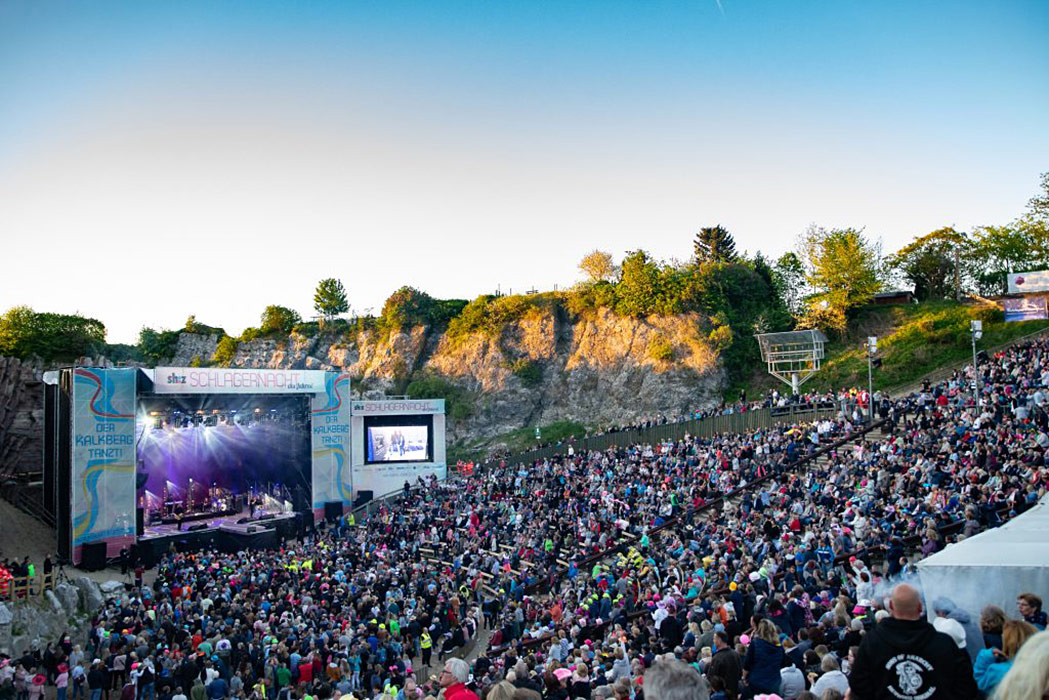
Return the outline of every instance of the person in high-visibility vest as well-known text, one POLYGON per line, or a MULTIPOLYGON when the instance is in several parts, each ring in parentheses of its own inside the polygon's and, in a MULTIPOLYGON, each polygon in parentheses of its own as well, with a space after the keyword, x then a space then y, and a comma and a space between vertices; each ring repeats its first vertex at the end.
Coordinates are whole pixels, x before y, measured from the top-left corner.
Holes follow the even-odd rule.
POLYGON ((432 651, 432 640, 428 630, 424 629, 421 634, 420 644, 422 657, 422 662, 424 666, 429 667, 432 651))

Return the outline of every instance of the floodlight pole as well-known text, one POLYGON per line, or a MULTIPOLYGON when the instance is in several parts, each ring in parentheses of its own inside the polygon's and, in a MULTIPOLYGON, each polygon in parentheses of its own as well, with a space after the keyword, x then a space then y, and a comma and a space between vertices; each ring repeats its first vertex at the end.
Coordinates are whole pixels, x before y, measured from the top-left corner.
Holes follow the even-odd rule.
POLYGON ((869 336, 867 346, 868 370, 868 383, 869 387, 868 402, 868 424, 873 424, 874 418, 874 403, 872 374, 873 356, 877 350, 877 336, 869 336))
POLYGON ((978 320, 972 320, 970 324, 971 337, 972 341, 973 366, 973 384, 974 404, 978 410, 980 405, 979 382, 979 374, 977 368, 977 358, 976 343, 982 336, 982 321, 978 320))

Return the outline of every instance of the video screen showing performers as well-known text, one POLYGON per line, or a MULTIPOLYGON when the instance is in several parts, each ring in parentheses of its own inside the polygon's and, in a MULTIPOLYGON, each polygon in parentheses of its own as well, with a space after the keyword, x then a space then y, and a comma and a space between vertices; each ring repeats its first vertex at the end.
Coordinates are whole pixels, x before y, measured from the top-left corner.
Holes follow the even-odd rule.
POLYGON ((365 418, 366 460, 369 464, 396 462, 425 462, 432 461, 432 416, 409 416, 399 417, 365 418))

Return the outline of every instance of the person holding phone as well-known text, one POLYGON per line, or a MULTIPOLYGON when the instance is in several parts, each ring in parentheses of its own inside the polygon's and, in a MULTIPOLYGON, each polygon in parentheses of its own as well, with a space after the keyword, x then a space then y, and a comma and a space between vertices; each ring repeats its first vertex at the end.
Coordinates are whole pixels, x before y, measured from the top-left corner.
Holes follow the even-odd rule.
POLYGON ((1021 620, 1007 620, 1002 627, 1002 649, 994 647, 981 650, 977 656, 974 666, 973 672, 978 687, 981 691, 990 696, 1011 667, 1016 654, 1026 640, 1037 633, 1037 629, 1031 624, 1021 620))

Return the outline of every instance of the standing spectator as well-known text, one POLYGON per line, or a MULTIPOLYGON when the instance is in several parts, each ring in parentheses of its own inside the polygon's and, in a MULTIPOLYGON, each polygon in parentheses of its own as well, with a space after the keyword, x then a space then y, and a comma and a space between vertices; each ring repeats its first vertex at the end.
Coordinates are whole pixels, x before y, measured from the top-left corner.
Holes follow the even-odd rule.
POLYGON ((87 684, 90 694, 90 700, 101 700, 102 693, 105 687, 106 677, 103 665, 100 659, 95 659, 92 663, 90 669, 87 674, 87 684))
POLYGON ((479 700, 478 696, 465 685, 469 677, 469 665, 460 658, 451 658, 446 661, 439 677, 439 682, 444 694, 444 700, 479 700))
POLYGON ((718 677, 723 681, 725 690, 729 697, 736 698, 739 693, 740 680, 742 673, 742 661, 738 653, 733 649, 726 631, 719 631, 714 634, 715 651, 712 656, 706 671, 708 677, 718 677))
POLYGON ((743 664, 747 683, 744 697, 751 697, 759 693, 773 694, 779 692, 781 681, 780 671, 785 657, 784 649, 780 646, 778 629, 772 621, 763 618, 756 625, 753 637, 747 649, 743 664))
POLYGON ((849 680, 852 700, 923 697, 933 700, 977 697, 977 690, 969 658, 948 635, 940 633, 924 618, 918 590, 907 584, 899 584, 893 590, 889 605, 891 615, 873 628, 863 639, 849 680))
POLYGON ((1047 624, 1047 613, 1042 610, 1042 599, 1033 593, 1023 593, 1018 596, 1017 600, 1018 610, 1025 621, 1033 625, 1040 631, 1045 631, 1047 624))
POLYGON ((980 619, 980 626, 984 648, 1001 648, 1002 642, 1002 632, 1006 617, 1005 613, 1000 607, 993 605, 987 605, 982 609, 980 619))
POLYGON ((57 666, 57 673, 55 678, 56 692, 56 696, 57 700, 67 700, 68 696, 69 672, 67 664, 62 663, 57 666))

